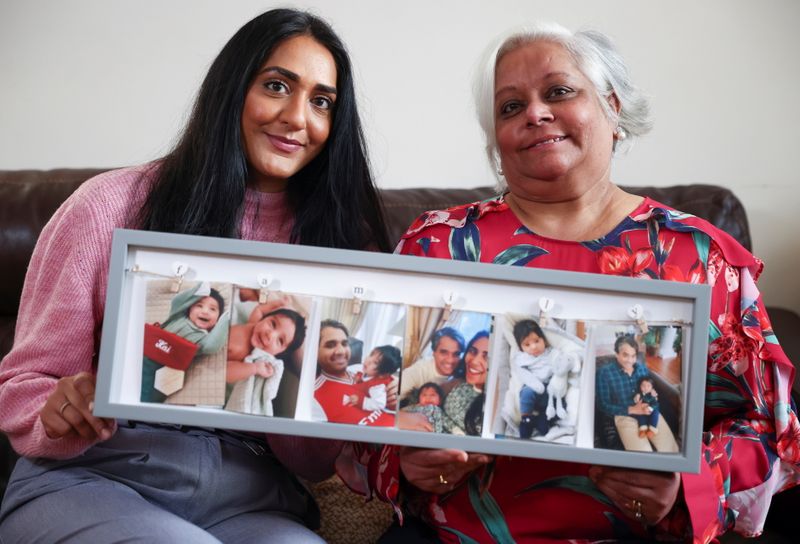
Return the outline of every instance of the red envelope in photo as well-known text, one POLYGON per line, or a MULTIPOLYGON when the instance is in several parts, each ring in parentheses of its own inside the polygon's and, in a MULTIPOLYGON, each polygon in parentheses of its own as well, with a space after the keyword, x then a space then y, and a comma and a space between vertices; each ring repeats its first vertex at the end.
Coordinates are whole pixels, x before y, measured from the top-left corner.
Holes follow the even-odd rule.
POLYGON ((198 349, 198 345, 152 324, 145 324, 144 346, 143 355, 158 363, 176 369, 185 371, 191 363, 198 349))

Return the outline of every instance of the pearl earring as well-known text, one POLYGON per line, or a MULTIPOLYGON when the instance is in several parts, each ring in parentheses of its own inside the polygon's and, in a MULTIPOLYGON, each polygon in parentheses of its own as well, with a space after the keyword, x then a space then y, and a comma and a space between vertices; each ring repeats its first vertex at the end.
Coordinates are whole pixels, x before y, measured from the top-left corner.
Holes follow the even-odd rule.
POLYGON ((626 139, 628 135, 627 136, 627 132, 620 126, 617 126, 615 130, 614 131, 614 135, 617 140, 622 141, 626 139))

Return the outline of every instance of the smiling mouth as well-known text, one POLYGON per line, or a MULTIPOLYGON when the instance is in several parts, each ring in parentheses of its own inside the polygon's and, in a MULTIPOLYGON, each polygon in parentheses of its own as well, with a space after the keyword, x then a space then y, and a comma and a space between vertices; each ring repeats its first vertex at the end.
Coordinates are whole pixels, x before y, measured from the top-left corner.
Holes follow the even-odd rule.
POLYGON ((266 135, 273 146, 278 150, 287 153, 292 153, 302 148, 304 146, 298 141, 267 133, 266 135))
POLYGON ((556 137, 550 138, 535 143, 527 147, 526 149, 533 149, 538 148, 543 146, 557 143, 562 141, 566 139, 566 136, 560 136, 556 137))

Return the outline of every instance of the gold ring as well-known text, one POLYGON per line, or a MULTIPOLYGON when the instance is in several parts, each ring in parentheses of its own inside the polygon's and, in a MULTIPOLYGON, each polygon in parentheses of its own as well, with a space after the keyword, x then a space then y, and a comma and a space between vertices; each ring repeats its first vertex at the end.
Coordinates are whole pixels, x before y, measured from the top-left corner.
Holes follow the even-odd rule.
POLYGON ((439 480, 440 484, 445 485, 449 484, 448 483, 448 482, 441 473, 439 476, 439 480))
POLYGON ((634 516, 637 521, 642 521, 644 517, 643 509, 643 505, 641 501, 632 498, 631 504, 631 508, 634 512, 634 516))
POLYGON ((63 413, 66 408, 71 404, 69 400, 67 400, 60 406, 59 411, 59 412, 63 417, 63 413))

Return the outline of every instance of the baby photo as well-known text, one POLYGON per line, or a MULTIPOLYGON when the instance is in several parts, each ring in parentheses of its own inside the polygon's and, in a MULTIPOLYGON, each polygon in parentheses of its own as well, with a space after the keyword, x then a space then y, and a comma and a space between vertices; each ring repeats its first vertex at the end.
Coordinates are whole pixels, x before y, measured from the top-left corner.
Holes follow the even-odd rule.
POLYGON ((399 429, 480 436, 483 424, 486 382, 489 368, 489 351, 492 316, 485 313, 461 311, 453 311, 447 317, 443 308, 411 307, 409 313, 407 347, 400 379, 400 400, 401 412, 398 417, 399 429))
POLYGON ((224 400, 225 388, 225 350, 228 340, 229 309, 231 297, 231 285, 223 283, 184 282, 177 293, 172 291, 173 280, 154 280, 147 283, 145 318, 145 329, 140 400, 144 402, 221 406, 224 400))
POLYGON ((321 317, 312 416, 313 420, 373 426, 394 427, 397 404, 398 373, 402 359, 402 350, 406 324, 406 309, 404 305, 361 301, 356 312, 353 300, 324 297, 321 301, 321 317))
POLYGON ((639 451, 654 451, 672 453, 679 452, 681 412, 681 380, 682 328, 675 326, 652 326, 643 335, 632 325, 596 325, 592 331, 595 362, 595 447, 639 451))
POLYGON ((496 407, 494 407, 493 434, 500 436, 570 444, 574 444, 577 430, 581 375, 585 351, 585 328, 583 322, 574 320, 552 320, 542 325, 536 317, 516 314, 508 314, 498 318, 498 331, 503 340, 503 357, 498 361, 496 407))
POLYGON ((263 303, 259 301, 259 290, 237 286, 234 291, 234 300, 227 355, 225 409, 250 414, 294 418, 308 318, 312 302, 311 297, 283 293, 276 291, 269 292, 263 303))

